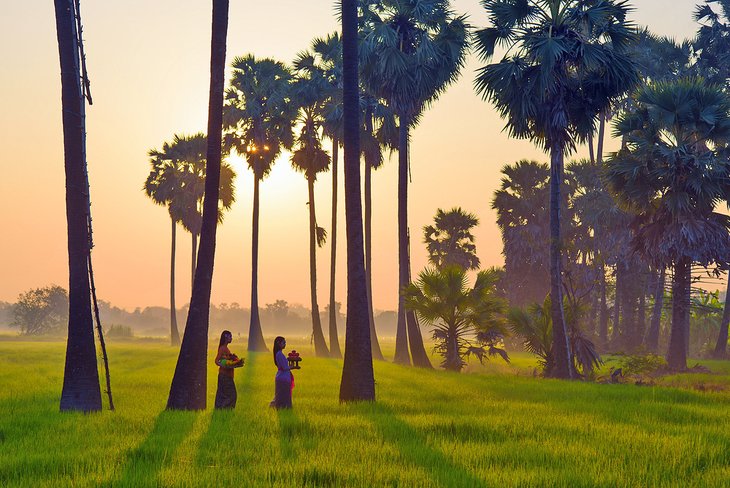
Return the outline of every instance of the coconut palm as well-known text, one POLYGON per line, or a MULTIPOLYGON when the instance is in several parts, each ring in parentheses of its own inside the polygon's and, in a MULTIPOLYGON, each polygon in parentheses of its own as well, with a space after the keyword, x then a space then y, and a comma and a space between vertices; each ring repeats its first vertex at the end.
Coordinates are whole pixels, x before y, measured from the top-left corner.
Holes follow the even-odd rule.
POLYGON ((182 343, 167 403, 167 409, 186 410, 198 410, 206 408, 207 388, 207 357, 210 299, 215 250, 216 232, 219 215, 219 195, 222 146, 223 114, 223 100, 225 76, 226 39, 228 24, 228 0, 213 0, 211 50, 208 126, 206 161, 205 196, 198 261, 187 320, 182 343))
POLYGON ((435 349, 443 358, 441 365, 444 369, 459 372, 466 366, 468 355, 476 355, 481 362, 487 356, 499 355, 509 363, 508 355, 500 346, 505 333, 499 315, 504 312, 506 302, 496 294, 496 286, 498 275, 494 269, 480 271, 477 275, 474 287, 469 289, 466 268, 459 265, 448 264, 439 268, 428 268, 420 273, 418 281, 409 285, 404 292, 407 308, 417 313, 422 320, 433 327, 433 338, 436 342, 435 349))
MULTIPOLYGON (((457 78, 464 63, 467 44, 467 24, 464 16, 453 16, 448 0, 361 0, 362 18, 362 75, 369 92, 382 99, 396 112, 399 120, 398 218, 399 224, 399 293, 410 282, 409 234, 407 216, 407 188, 409 131, 417 122, 425 106, 433 102, 457 78)), ((406 340, 406 334, 415 366, 430 367, 414 312, 406 314, 404 298, 399 296, 395 362, 406 364, 410 362, 406 340)))
POLYGON ((672 322, 667 361, 671 369, 686 370, 686 347, 688 343, 690 302, 691 265, 695 263, 706 266, 715 263, 724 264, 728 259, 728 217, 714 212, 716 205, 727 198, 727 175, 730 168, 725 148, 730 136, 730 100, 717 85, 708 85, 703 79, 685 79, 675 82, 658 83, 640 89, 636 96, 636 109, 620 116, 616 124, 615 134, 626 139, 626 148, 613 155, 607 165, 607 180, 610 189, 625 207, 637 213, 635 248, 655 266, 674 266, 672 322))
POLYGON ((61 92, 64 151, 68 251, 69 257, 69 301, 68 334, 63 385, 60 402, 60 410, 101 411, 101 396, 98 373, 91 307, 88 260, 90 251, 88 227, 89 221, 89 207, 88 182, 86 174, 85 141, 85 103, 81 80, 80 64, 75 2, 68 0, 55 0, 55 14, 61 72, 61 92))
POLYGON ((375 401, 375 385, 371 351, 364 258, 359 159, 360 155, 359 85, 358 80, 358 15, 357 0, 343 0, 341 13, 343 40, 343 125, 346 218, 347 222, 347 307, 346 336, 343 369, 339 395, 340 401, 375 401))
POLYGON ((300 73, 294 81, 292 88, 293 98, 301 107, 298 122, 301 126, 295 142, 294 150, 291 157, 291 163, 294 169, 304 174, 308 185, 309 230, 310 258, 310 288, 313 337, 316 355, 325 357, 329 355, 321 324, 317 296, 316 249, 324 244, 326 237, 325 229, 318 226, 316 220, 314 186, 318 174, 329 169, 330 161, 330 156, 322 147, 321 127, 322 121, 321 115, 327 99, 322 96, 327 86, 326 80, 315 72, 300 73))
POLYGON ((473 214, 464 211, 460 208, 454 208, 446 212, 438 208, 433 225, 424 226, 424 243, 426 244, 430 263, 439 269, 449 265, 456 265, 468 270, 478 269, 480 265, 479 259, 476 255, 476 247, 471 229, 479 224, 478 218, 473 214))
POLYGON ((252 263, 251 314, 248 339, 248 351, 267 351, 260 322, 258 297, 259 184, 272 170, 272 165, 283 149, 291 149, 293 142, 293 124, 297 116, 298 108, 291 98, 291 72, 283 63, 270 59, 257 59, 252 55, 234 58, 231 86, 226 93, 226 104, 224 114, 224 120, 227 127, 226 142, 244 157, 254 176, 252 232, 252 263))
POLYGON ((476 50, 485 62, 492 61, 497 45, 509 49, 500 62, 488 64, 479 69, 475 83, 476 91, 492 102, 507 121, 507 128, 513 137, 529 139, 541 145, 551 155, 550 199, 550 281, 555 362, 554 376, 567 379, 574 375, 563 311, 561 275, 561 190, 564 156, 571 151, 593 131, 597 115, 608 108, 612 100, 626 92, 637 82, 636 68, 625 50, 634 38, 632 25, 625 19, 629 10, 625 2, 606 0, 483 0, 482 4, 490 20, 490 26, 476 32, 476 50))

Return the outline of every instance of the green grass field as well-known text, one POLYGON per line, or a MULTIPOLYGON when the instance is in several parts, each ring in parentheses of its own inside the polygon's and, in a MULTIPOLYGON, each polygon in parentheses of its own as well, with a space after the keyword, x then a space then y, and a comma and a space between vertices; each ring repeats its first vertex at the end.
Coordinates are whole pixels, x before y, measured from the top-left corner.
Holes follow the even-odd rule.
MULTIPOLYGON (((730 392, 557 381, 531 377, 532 358, 517 354, 511 366, 495 362, 485 367, 471 367, 467 374, 417 370, 376 361, 377 403, 340 405, 338 399, 341 361, 309 358, 308 347, 291 340, 289 346, 304 353, 303 369, 297 372, 293 411, 275 411, 267 407, 273 395, 274 366, 270 354, 247 355, 247 365, 235 373, 239 399, 235 411, 212 411, 216 370, 210 365, 207 412, 165 412, 164 408, 177 354, 170 346, 140 342, 112 343, 109 348, 116 410, 88 415, 58 412, 64 360, 63 343, 0 341, 0 487, 116 486, 285 487, 357 486, 452 487, 497 486, 730 486, 730 392)), ((725 374, 702 380, 728 384, 729 363, 713 363, 710 367, 725 374)), ((667 380, 690 386, 686 374, 667 380)), ((244 345, 235 341, 230 348, 241 353, 244 345)))

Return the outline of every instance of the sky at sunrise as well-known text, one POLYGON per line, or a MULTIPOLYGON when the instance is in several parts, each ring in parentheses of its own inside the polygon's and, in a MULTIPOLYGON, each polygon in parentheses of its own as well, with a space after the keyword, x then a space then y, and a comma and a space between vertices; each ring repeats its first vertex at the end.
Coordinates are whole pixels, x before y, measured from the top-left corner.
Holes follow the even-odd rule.
MULTIPOLYGON (((211 8, 210 1, 174 0, 81 1, 88 67, 95 104, 87 109, 88 154, 95 233, 94 266, 99 297, 125 308, 169 304, 170 225, 167 209, 153 204, 141 190, 150 167, 147 152, 178 134, 205 131, 207 125, 211 8)), ((25 290, 54 283, 68 287, 59 63, 52 1, 3 1, 0 19, 0 127, 2 171, 0 178, 0 301, 12 302, 25 290)), ((528 141, 510 140, 502 130, 504 124, 490 105, 479 98, 473 90, 474 71, 482 64, 471 54, 459 80, 425 113, 419 126, 412 131, 412 179, 409 208, 413 276, 427 264, 421 228, 431 222, 437 209, 459 206, 479 216, 481 222, 475 232, 477 252, 484 266, 502 265, 501 240, 490 205, 503 165, 524 158, 548 159, 528 141)), ((309 305, 307 185, 304 176, 291 170, 288 153, 277 161, 270 176, 261 185, 261 203, 259 305, 279 299, 309 305)), ((230 1, 227 65, 233 57, 250 53, 289 62, 315 38, 338 29, 332 0, 230 1)), ((250 306, 252 175, 241 159, 229 160, 236 171, 236 201, 218 231, 212 302, 250 306)), ((397 302, 397 162, 394 156, 373 176, 373 296, 375 309, 395 309, 397 302)), ((690 17, 697 0, 634 0, 633 20, 659 34, 681 39, 692 36, 697 27, 690 17)), ((178 228, 177 304, 190 301, 190 236, 178 228)), ((330 231, 331 175, 325 172, 316 183, 318 224, 330 231)), ((344 200, 339 205, 337 301, 346 302, 344 200)), ((323 311, 329 293, 329 243, 318 251, 319 303, 323 311)), ((487 22, 478 0, 454 0, 454 11, 468 14, 471 24, 481 28, 487 22)))

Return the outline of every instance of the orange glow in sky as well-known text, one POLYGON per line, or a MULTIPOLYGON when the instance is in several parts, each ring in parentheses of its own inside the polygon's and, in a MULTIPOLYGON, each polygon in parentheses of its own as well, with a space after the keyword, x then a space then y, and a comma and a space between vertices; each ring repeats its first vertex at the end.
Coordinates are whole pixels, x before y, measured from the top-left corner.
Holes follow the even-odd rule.
MULTIPOLYGON (((121 2, 81 2, 88 66, 95 104, 87 109, 88 154, 95 233, 94 266, 99 297, 126 308, 168 304, 170 231, 167 210, 150 202, 141 189, 149 170, 147 151, 172 139, 173 134, 206 131, 210 37, 210 2, 186 0, 127 1, 121 2)), ((22 291, 53 283, 68 287, 59 64, 52 2, 5 2, 0 20, 0 124, 2 168, 0 179, 0 300, 13 302, 22 291)), ((471 54, 461 77, 426 114, 412 134, 412 178, 409 209, 414 277, 426 262, 421 228, 431 222, 437 209, 458 206, 478 215, 481 222, 475 233, 478 254, 484 266, 502 265, 501 240, 490 205, 502 165, 524 158, 548 159, 528 141, 510 140, 502 131, 503 123, 488 103, 481 101, 472 88, 475 69, 481 65, 471 54)), ((282 300, 309 305, 307 185, 304 177, 291 169, 288 153, 279 158, 270 175, 261 185, 259 304, 282 300)), ((315 38, 338 29, 332 0, 280 0, 249 2, 231 1, 227 59, 250 53, 289 62, 315 38)), ((242 159, 232 158, 230 162, 237 173, 237 200, 219 229, 212 302, 250 304, 252 176, 242 159)), ((396 158, 392 158, 373 176, 374 308, 395 309, 397 302, 396 158)), ((660 34, 682 39, 693 35, 696 26, 690 18, 697 0, 634 0, 634 20, 660 34)), ((187 303, 190 296, 190 236, 178 228, 177 304, 187 303)), ((318 224, 330 230, 331 174, 325 173, 316 182, 318 224)), ((344 202, 339 203, 337 300, 345 303, 345 241, 344 202)), ((329 244, 318 251, 320 309, 328 302, 329 244)), ((454 11, 468 14, 473 26, 486 26, 486 17, 477 0, 453 1, 454 11)))

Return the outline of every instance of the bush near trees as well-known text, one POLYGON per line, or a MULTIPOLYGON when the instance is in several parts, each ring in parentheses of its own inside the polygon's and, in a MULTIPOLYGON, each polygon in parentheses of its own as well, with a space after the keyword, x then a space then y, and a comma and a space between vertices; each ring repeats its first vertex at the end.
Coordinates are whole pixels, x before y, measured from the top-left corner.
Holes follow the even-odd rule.
POLYGON ((22 334, 30 335, 47 333, 59 330, 68 322, 69 299, 67 291, 62 287, 54 285, 33 289, 19 295, 18 301, 13 307, 13 320, 10 325, 19 328, 22 334))

